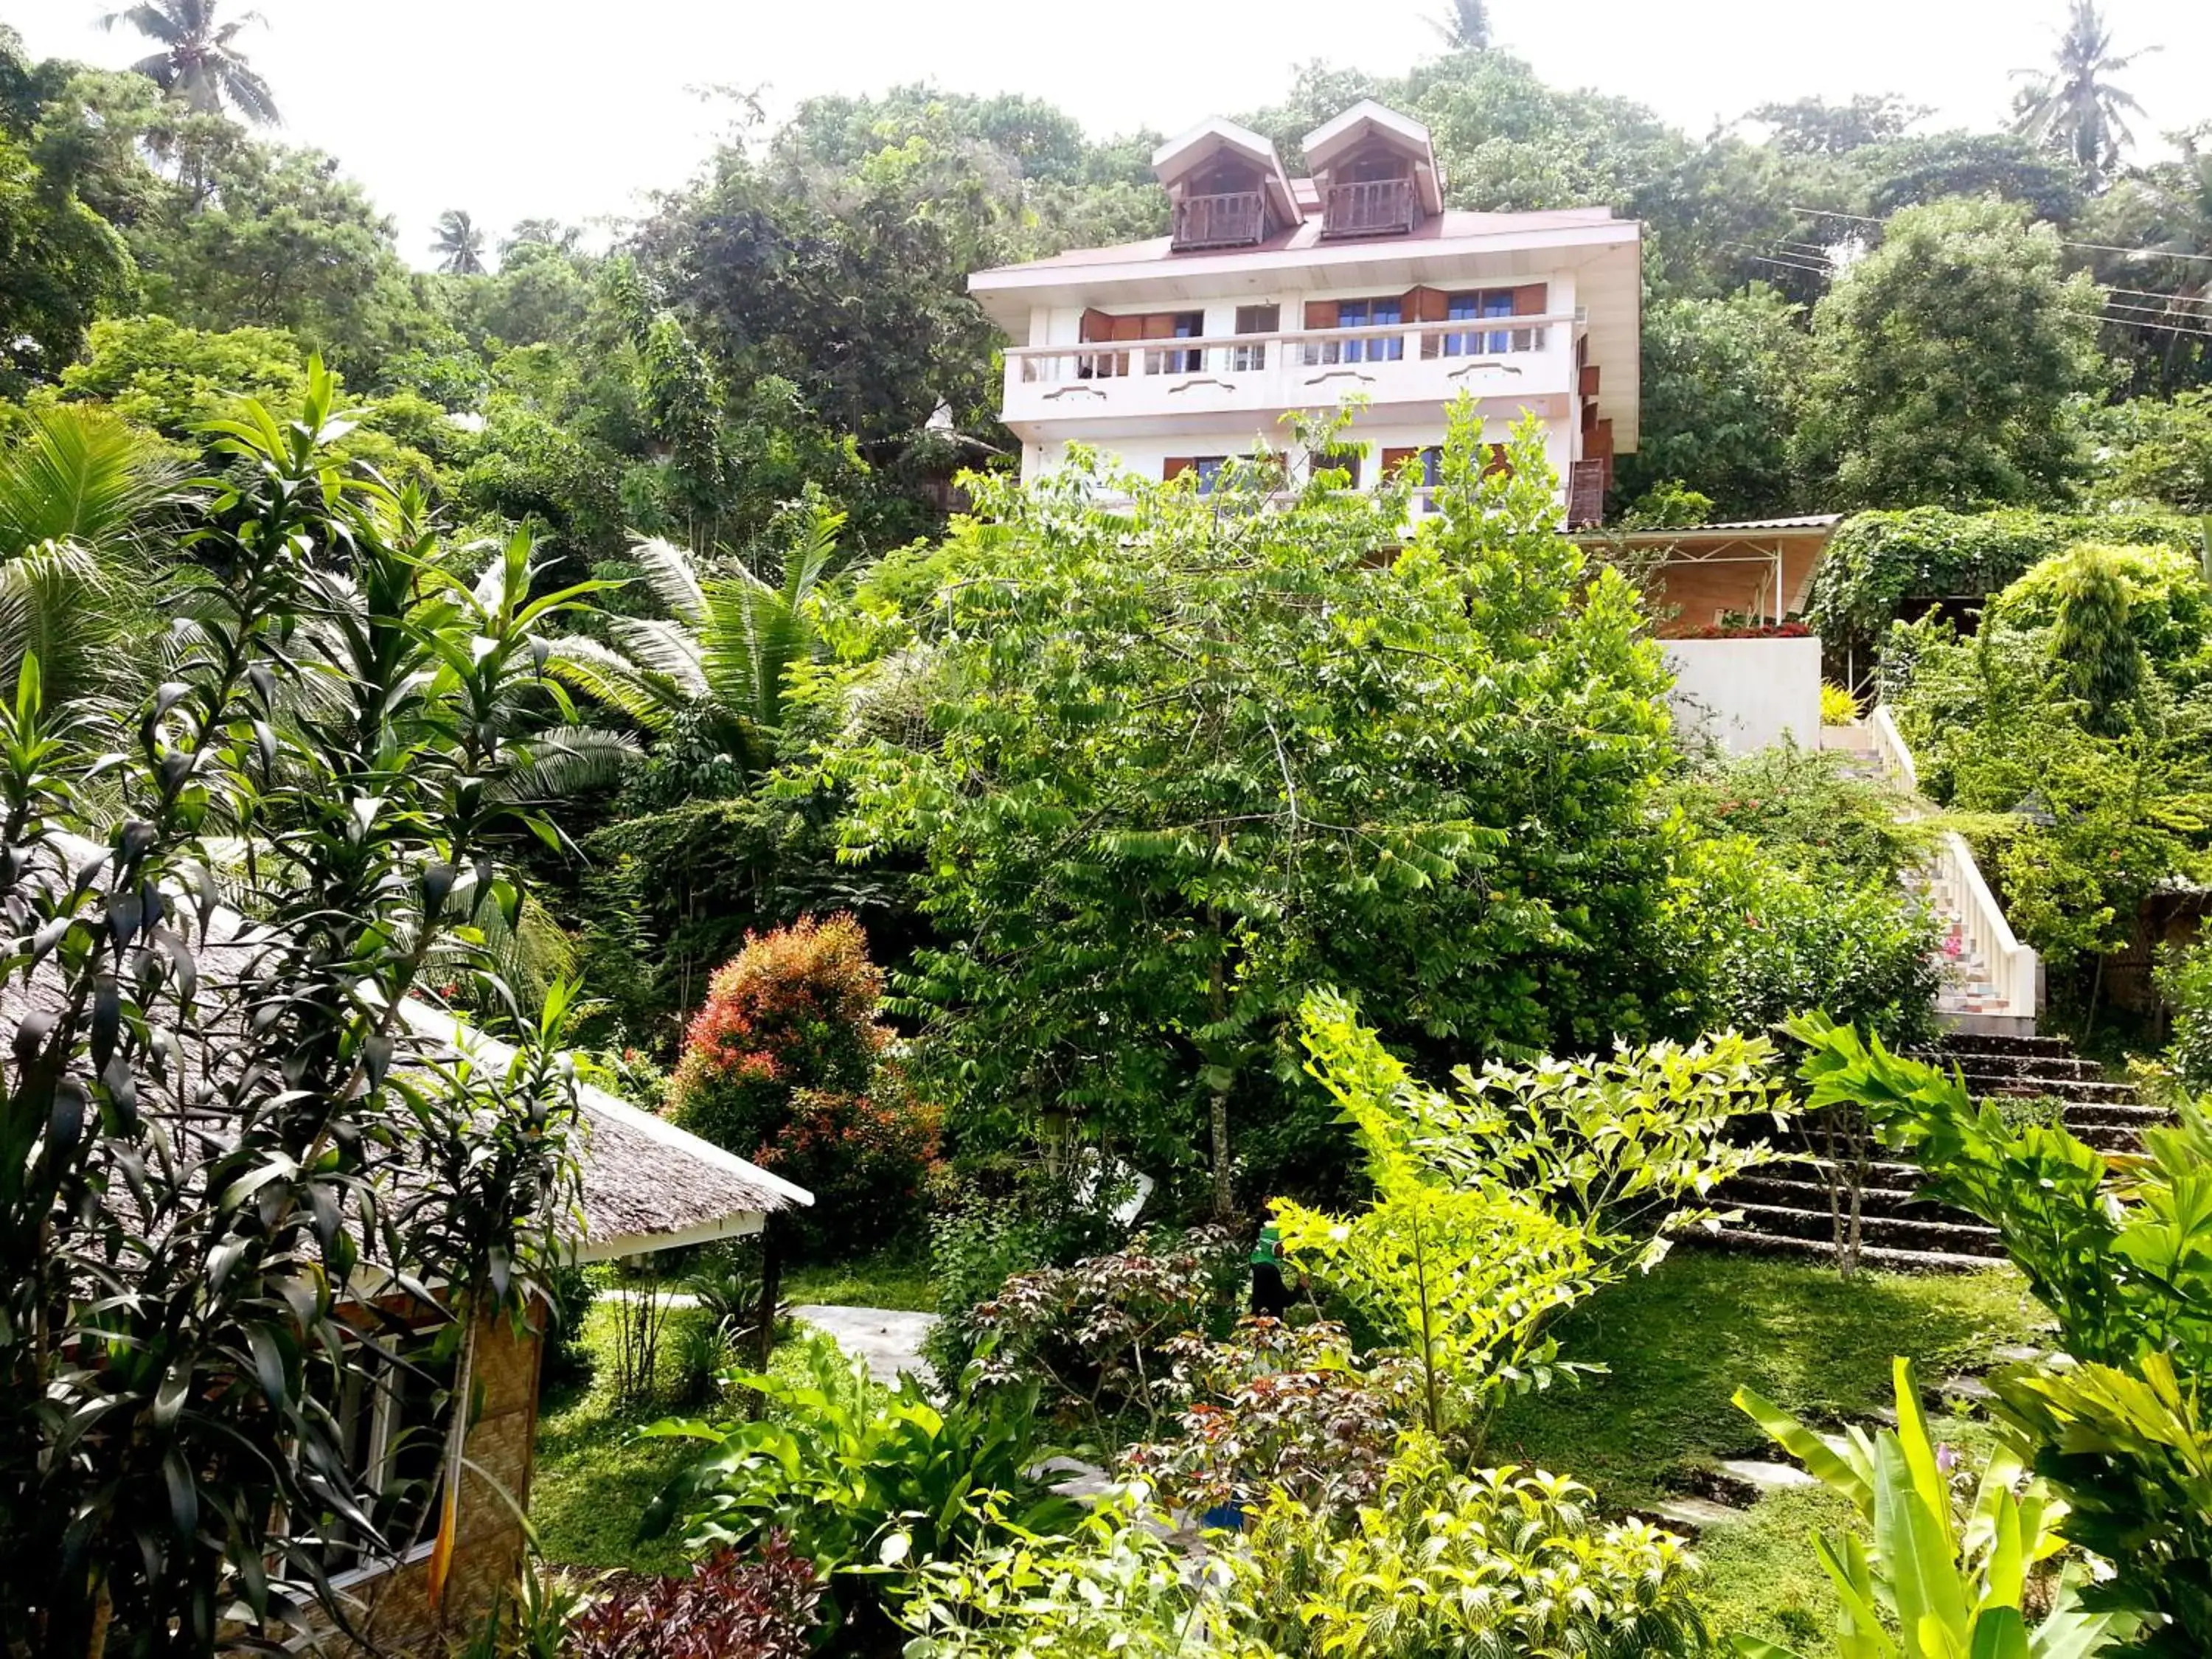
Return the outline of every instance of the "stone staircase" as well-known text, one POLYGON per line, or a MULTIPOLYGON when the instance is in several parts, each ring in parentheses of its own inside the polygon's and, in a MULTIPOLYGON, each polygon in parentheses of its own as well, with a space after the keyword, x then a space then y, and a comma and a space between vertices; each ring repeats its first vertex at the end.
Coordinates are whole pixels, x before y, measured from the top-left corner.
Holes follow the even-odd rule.
MULTIPOLYGON (((2064 1038, 1954 1031, 1939 1048, 1918 1056, 1957 1067, 1977 1100, 2051 1100, 2064 1127, 2086 1143, 2108 1154, 2140 1152, 2143 1128, 2167 1121, 2166 1113, 2139 1103, 2130 1085, 2107 1081, 2095 1063, 2079 1058, 2064 1038)), ((1771 1255, 1832 1260, 1834 1233, 1820 1121, 1810 1116, 1796 1120, 1774 1140, 1783 1156, 1728 1183, 1716 1200, 1741 1217, 1707 1239, 1716 1247, 1771 1255)), ((1995 1230, 1922 1195, 1923 1171, 1914 1164, 1888 1160, 1874 1164, 1861 1198, 1862 1259, 1869 1266, 1896 1271, 1964 1271, 1986 1267, 2003 1255, 1995 1230)))

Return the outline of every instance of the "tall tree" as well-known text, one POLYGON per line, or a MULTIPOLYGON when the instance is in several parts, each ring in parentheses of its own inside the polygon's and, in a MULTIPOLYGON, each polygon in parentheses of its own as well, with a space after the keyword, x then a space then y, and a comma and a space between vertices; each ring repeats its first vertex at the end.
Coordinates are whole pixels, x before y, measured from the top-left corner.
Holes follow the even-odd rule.
POLYGON ((124 21, 158 44, 161 49, 131 67, 202 113, 222 114, 231 109, 253 125, 273 125, 282 121, 270 88, 235 46, 236 39, 248 24, 266 21, 258 12, 246 12, 228 23, 216 22, 217 0, 144 0, 105 16, 101 24, 109 29, 124 21))
POLYGON ((1512 476, 1483 478, 1478 421, 1455 416, 1437 512, 1394 562, 1375 555, 1404 538, 1404 489, 1356 493, 1311 477, 1280 512, 1277 465, 1237 463, 1203 495, 1192 475, 1166 485, 1133 480, 1133 514, 1097 509, 1083 483, 1026 494, 993 479, 928 568, 937 587, 873 640, 839 727, 852 738, 832 767, 854 787, 848 846, 919 854, 921 902, 946 943, 920 952, 904 988, 927 1022, 926 1064, 959 1133, 1013 1138, 1073 1119, 1087 1138, 1211 1169, 1217 1208, 1232 1208, 1233 1139, 1258 1163, 1339 1155, 1296 1114, 1285 1024, 1306 988, 1334 982, 1394 1021, 1478 1054, 1510 1045, 1584 1047, 1646 1024, 1668 1006, 1672 972, 1657 959, 1670 843, 1648 793, 1667 751, 1660 670, 1631 591, 1559 538, 1552 481, 1532 434, 1516 437, 1512 476))
POLYGON ((1494 42, 1493 28, 1486 0, 1454 0, 1445 15, 1430 20, 1432 26, 1453 50, 1488 49, 1494 42))
POLYGON ((2105 367, 2095 346, 2103 294, 2086 273, 2064 276, 2060 241, 2049 226, 2029 226, 2024 209, 2004 202, 1955 200, 1900 210, 1886 222, 1881 246, 1844 271, 1814 312, 1813 361, 1794 449, 1799 472, 1816 493, 1843 507, 2033 505, 2064 500, 2087 463, 2074 401, 2100 386, 2105 367))
POLYGON ((2033 79, 2016 100, 2015 131, 2069 156, 2087 189, 2102 189, 2118 168, 2123 149, 2134 140, 2124 117, 2142 112, 2136 98, 2115 84, 2113 77, 2126 71, 2145 52, 2118 55, 2112 51, 2112 34, 2095 0, 2072 0, 2069 23, 2062 33, 2051 70, 2015 71, 2033 79))
POLYGON ((439 258, 441 270, 450 274, 476 276, 488 273, 483 257, 486 236, 466 210, 451 209, 440 215, 430 250, 439 258))

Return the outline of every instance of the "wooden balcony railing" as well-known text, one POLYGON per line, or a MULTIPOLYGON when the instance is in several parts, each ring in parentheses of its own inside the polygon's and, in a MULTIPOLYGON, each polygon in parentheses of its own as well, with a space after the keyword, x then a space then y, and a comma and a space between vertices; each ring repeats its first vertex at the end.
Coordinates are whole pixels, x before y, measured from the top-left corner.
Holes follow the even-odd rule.
POLYGON ((1255 244, 1262 239, 1267 224, 1263 193, 1255 191, 1184 197, 1174 205, 1173 246, 1179 250, 1255 244))
POLYGON ((1331 237, 1400 234, 1412 230, 1416 222, 1416 204, 1412 179, 1386 179, 1334 185, 1327 190, 1322 235, 1331 237))

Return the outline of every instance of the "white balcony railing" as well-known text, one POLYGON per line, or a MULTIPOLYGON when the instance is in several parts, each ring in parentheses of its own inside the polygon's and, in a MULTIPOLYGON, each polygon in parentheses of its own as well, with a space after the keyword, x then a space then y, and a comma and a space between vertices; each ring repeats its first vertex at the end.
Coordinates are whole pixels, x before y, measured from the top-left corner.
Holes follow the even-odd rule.
MULTIPOLYGON (((2003 1000, 2003 1007, 1990 1012, 2033 1021, 2041 996, 2039 953, 2018 940, 1981 872, 1966 839, 1955 831, 1944 831, 1937 843, 1929 872, 1958 915, 1962 944, 1984 967, 1992 986, 2003 1000)), ((1879 706, 1869 719, 1873 753, 1893 781, 1907 792, 1918 792, 1917 765, 1887 706, 1879 706)))
POLYGON ((1313 407, 1360 392, 1377 402, 1449 400, 1464 390, 1483 398, 1516 398, 1531 404, 1570 396, 1574 389, 1571 314, 1269 332, 1140 342, 1012 347, 1006 351, 1006 419, 1037 420, 1313 407))

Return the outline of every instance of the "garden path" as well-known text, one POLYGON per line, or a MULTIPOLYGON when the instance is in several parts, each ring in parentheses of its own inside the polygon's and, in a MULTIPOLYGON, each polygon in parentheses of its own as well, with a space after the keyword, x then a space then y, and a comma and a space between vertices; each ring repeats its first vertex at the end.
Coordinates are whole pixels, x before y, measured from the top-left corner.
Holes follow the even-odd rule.
POLYGON ((872 1308, 807 1304, 793 1307, 793 1315, 830 1334, 847 1353, 864 1358, 875 1382, 891 1387, 902 1370, 913 1372, 926 1381, 932 1376, 921 1354, 922 1345, 939 1316, 932 1313, 872 1308))

